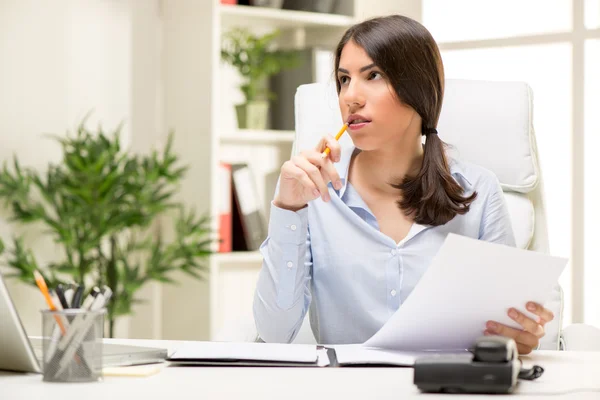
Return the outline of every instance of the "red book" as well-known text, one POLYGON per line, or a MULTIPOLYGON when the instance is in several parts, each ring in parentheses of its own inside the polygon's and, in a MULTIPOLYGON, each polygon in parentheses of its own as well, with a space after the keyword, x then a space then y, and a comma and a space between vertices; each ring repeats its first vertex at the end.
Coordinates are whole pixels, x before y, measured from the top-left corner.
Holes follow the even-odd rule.
POLYGON ((235 5, 237 4, 237 0, 220 0, 221 5, 222 4, 235 5))
POLYGON ((219 165, 219 181, 221 189, 219 195, 219 235, 220 239, 218 252, 232 252, 232 209, 231 211, 232 200, 231 196, 232 190, 231 182, 232 178, 232 169, 231 164, 221 162, 219 165))

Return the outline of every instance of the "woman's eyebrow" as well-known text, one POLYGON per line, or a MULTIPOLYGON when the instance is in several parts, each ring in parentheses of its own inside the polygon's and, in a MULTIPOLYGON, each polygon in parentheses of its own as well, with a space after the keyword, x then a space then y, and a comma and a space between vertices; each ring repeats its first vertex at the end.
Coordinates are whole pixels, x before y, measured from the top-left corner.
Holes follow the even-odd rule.
MULTIPOLYGON (((376 67, 376 65, 375 63, 371 63, 371 64, 361 67, 359 71, 361 73, 374 67, 376 67)), ((343 68, 338 68, 338 73, 344 73, 349 74, 349 71, 343 68)))
POLYGON ((374 67, 376 67, 376 64, 375 63, 371 63, 371 64, 364 66, 361 68, 360 68, 359 72, 361 72, 361 73, 374 67))

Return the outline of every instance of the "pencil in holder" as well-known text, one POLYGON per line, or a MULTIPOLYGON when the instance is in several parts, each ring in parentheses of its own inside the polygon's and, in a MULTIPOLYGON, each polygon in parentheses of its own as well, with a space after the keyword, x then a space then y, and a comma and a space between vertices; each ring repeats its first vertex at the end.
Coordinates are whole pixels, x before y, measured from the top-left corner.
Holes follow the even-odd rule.
POLYGON ((104 330, 105 309, 93 311, 78 309, 67 309, 58 311, 42 310, 43 347, 43 380, 49 382, 84 382, 97 381, 102 378, 102 342, 104 330))

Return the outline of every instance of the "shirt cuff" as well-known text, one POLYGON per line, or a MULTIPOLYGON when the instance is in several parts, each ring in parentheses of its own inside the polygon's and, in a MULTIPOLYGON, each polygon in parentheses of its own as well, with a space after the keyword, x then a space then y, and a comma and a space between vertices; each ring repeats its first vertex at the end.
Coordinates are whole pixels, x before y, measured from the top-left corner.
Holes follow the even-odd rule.
POLYGON ((289 243, 299 245, 305 243, 308 231, 308 207, 304 207, 303 209, 296 211, 285 210, 276 206, 271 201, 271 206, 268 233, 271 240, 283 243, 289 243))

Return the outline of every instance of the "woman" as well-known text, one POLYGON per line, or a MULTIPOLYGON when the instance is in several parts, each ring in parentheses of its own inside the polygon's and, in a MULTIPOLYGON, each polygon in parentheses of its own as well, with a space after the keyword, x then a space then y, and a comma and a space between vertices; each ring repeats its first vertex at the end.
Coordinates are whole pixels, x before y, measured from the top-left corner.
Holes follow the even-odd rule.
MULTIPOLYGON (((480 167, 448 159, 436 130, 443 99, 444 71, 438 47, 428 31, 418 22, 402 16, 390 16, 366 21, 352 27, 344 34, 334 55, 340 109, 355 147, 342 150, 333 137, 324 137, 315 149, 293 157, 282 166, 278 190, 272 203, 268 237, 261 247, 264 260, 255 295, 254 308, 255 321, 260 337, 267 342, 291 342, 298 332, 309 307, 312 328, 318 343, 362 343, 372 336, 402 304, 414 288, 449 232, 482 240, 514 246, 513 232, 498 180, 492 173, 480 167), (327 146, 331 154, 324 159, 321 154, 327 146)), ((527 308, 540 317, 536 322, 511 307, 508 315, 524 328, 519 330, 490 321, 481 329, 485 335, 498 334, 514 338, 522 355, 531 352, 544 334, 544 325, 553 319, 552 312, 535 303, 527 303, 527 308)))

